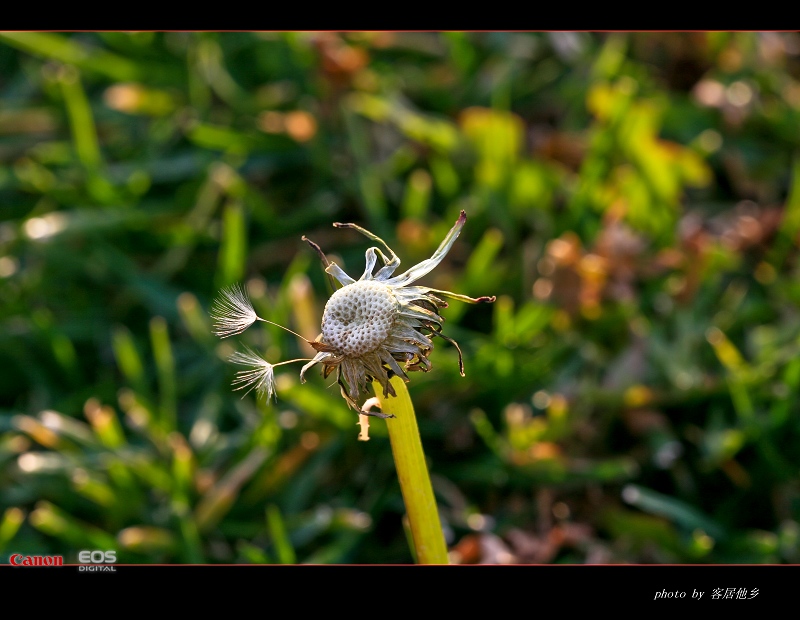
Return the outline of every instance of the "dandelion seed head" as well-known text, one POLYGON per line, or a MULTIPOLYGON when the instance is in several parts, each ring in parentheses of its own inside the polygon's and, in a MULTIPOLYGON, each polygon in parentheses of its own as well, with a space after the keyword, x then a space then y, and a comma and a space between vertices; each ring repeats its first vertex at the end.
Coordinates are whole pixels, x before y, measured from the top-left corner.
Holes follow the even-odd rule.
POLYGON ((358 356, 375 350, 384 342, 390 332, 398 313, 399 304, 390 287, 378 282, 366 280, 353 283, 335 292, 326 304, 322 321, 322 338, 324 342, 342 351, 345 355, 358 356))
POLYGON ((434 269, 444 258, 460 233, 466 220, 464 211, 431 258, 420 263, 398 276, 393 275, 401 261, 384 241, 372 233, 354 224, 333 224, 338 228, 352 228, 382 245, 366 250, 366 269, 357 282, 334 263, 329 263, 316 244, 310 244, 322 257, 327 272, 343 285, 327 302, 322 319, 322 331, 316 347, 319 352, 301 371, 301 381, 307 370, 317 364, 322 364, 324 377, 336 370, 342 395, 352 408, 361 411, 357 399, 372 381, 379 383, 385 396, 396 396, 389 379, 396 375, 408 381, 408 371, 427 371, 431 369, 429 356, 434 347, 432 338, 439 337, 456 346, 459 357, 459 369, 463 377, 463 361, 460 348, 453 340, 441 333, 444 320, 437 312, 448 305, 442 297, 473 303, 494 301, 493 297, 470 298, 466 296, 412 284, 434 269), (384 265, 375 272, 376 262, 380 259, 384 265))

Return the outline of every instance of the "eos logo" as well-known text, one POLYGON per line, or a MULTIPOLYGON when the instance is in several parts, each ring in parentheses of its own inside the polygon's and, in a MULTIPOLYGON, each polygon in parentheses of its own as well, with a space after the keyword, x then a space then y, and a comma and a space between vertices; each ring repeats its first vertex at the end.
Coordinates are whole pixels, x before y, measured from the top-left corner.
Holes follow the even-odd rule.
POLYGON ((106 565, 116 563, 116 551, 112 550, 103 552, 105 551, 96 550, 92 551, 85 550, 79 552, 78 559, 81 564, 91 564, 88 566, 79 566, 79 572, 116 572, 115 567, 106 565))

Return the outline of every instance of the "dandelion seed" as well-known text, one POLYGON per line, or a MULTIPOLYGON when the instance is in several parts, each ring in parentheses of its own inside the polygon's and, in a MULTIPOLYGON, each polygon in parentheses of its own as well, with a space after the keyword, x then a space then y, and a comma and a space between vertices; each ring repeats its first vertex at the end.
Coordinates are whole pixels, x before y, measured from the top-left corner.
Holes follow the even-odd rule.
POLYGON ((292 330, 276 323, 262 318, 257 315, 247 294, 239 284, 234 284, 220 292, 219 297, 213 302, 210 315, 214 324, 212 332, 219 337, 223 338, 242 333, 257 321, 264 322, 278 327, 302 339, 311 344, 308 340, 292 330))
POLYGON ((238 371, 232 383, 237 391, 249 387, 242 397, 246 395, 255 388, 257 396, 263 398, 268 401, 275 396, 274 373, 274 365, 269 363, 246 346, 244 352, 236 351, 230 356, 229 361, 238 364, 253 367, 249 370, 238 371))
POLYGON ((213 321, 213 333, 218 337, 223 338, 242 333, 259 319, 246 292, 239 284, 234 284, 220 292, 220 296, 214 301, 211 311, 211 317, 213 321))
POLYGON ((263 398, 268 401, 276 395, 274 375, 274 368, 286 364, 310 360, 306 358, 296 359, 271 364, 246 346, 244 352, 236 351, 229 358, 229 362, 252 367, 248 370, 238 371, 232 383, 237 391, 249 387, 243 397, 255 388, 257 396, 263 398))

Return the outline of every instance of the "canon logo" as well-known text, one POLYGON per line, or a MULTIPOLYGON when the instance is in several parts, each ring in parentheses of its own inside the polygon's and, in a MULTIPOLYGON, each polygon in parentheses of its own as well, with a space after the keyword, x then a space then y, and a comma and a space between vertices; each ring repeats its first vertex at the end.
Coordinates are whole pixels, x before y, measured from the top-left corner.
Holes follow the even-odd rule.
POLYGON ((63 556, 24 556, 21 554, 12 554, 9 558, 9 563, 13 566, 23 566, 27 567, 34 566, 63 566, 63 556))

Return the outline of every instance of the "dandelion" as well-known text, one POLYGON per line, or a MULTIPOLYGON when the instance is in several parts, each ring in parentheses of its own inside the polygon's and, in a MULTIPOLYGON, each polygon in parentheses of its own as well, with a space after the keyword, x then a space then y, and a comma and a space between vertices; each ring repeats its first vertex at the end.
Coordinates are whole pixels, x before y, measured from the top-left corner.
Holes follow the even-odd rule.
POLYGON ((434 347, 432 338, 438 337, 454 345, 458 351, 460 375, 464 376, 463 355, 456 342, 442 333, 443 319, 437 311, 448 306, 442 297, 470 303, 493 302, 496 297, 471 297, 412 284, 434 269, 443 259, 459 235, 466 221, 466 213, 462 210, 458 220, 430 259, 425 260, 398 276, 393 276, 401 261, 382 239, 355 224, 334 223, 336 228, 352 228, 382 245, 386 253, 376 246, 366 250, 366 269, 358 281, 347 275, 336 263, 328 262, 317 245, 309 242, 320 255, 326 267, 325 271, 343 285, 327 302, 322 318, 322 333, 317 339, 315 348, 320 352, 301 370, 300 377, 304 381, 306 371, 317 364, 322 364, 325 378, 336 369, 343 397, 355 410, 361 411, 356 399, 373 379, 380 384, 384 397, 397 395, 389 381, 394 374, 409 382, 407 371, 430 371, 429 356, 434 347), (383 266, 373 274, 378 258, 383 262, 383 266))
MULTIPOLYGON (((326 272, 343 286, 328 299, 322 318, 322 332, 314 342, 306 341, 318 352, 313 359, 270 364, 250 350, 232 355, 231 362, 252 366, 250 370, 238 372, 234 383, 240 390, 249 386, 247 393, 255 388, 258 396, 274 397, 273 366, 299 361, 309 361, 299 372, 304 383, 306 371, 321 363, 324 378, 336 371, 342 396, 351 407, 360 413, 380 417, 392 417, 385 414, 366 412, 358 403, 359 397, 371 382, 378 381, 384 397, 397 395, 389 380, 396 375, 409 382, 408 372, 431 370, 430 354, 434 348, 433 339, 438 337, 454 345, 458 353, 460 375, 464 376, 463 355, 457 342, 442 333, 443 318, 437 311, 448 306, 445 298, 470 303, 494 302, 494 295, 475 298, 413 284, 434 269, 444 259, 466 223, 466 213, 462 210, 458 220, 432 256, 397 276, 393 276, 401 261, 382 239, 357 225, 348 223, 334 223, 334 227, 353 229, 383 246, 366 249, 366 269, 358 280, 354 280, 335 263, 328 260, 318 245, 303 237, 321 258, 326 272), (379 259, 383 265, 374 272, 379 259)), ((258 316, 244 290, 237 284, 222 291, 212 308, 215 335, 224 338, 241 333, 257 321, 278 325, 258 316)), ((277 325, 298 337, 302 336, 282 326, 277 325)))
MULTIPOLYGON (((303 338, 317 353, 312 359, 296 360, 271 364, 250 349, 232 354, 229 361, 249 367, 236 373, 233 383, 236 389, 256 390, 257 395, 269 399, 275 396, 274 366, 306 360, 299 374, 304 383, 306 371, 321 363, 324 378, 336 371, 341 393, 347 403, 359 413, 360 440, 369 440, 369 417, 394 418, 393 414, 372 412, 372 407, 384 408, 386 398, 395 397, 392 408, 401 415, 387 427, 417 560, 424 564, 447 564, 447 549, 426 464, 413 407, 405 384, 411 371, 428 372, 431 368, 430 355, 434 347, 433 340, 438 337, 454 345, 458 353, 460 374, 464 376, 463 355, 456 342, 442 333, 443 318, 438 313, 452 299, 469 303, 494 302, 496 297, 471 297, 413 284, 442 262, 466 223, 466 213, 461 211, 460 216, 432 257, 394 277, 401 261, 382 239, 355 224, 334 223, 335 228, 352 228, 381 245, 366 250, 366 269, 357 281, 328 259, 318 245, 303 237, 320 257, 328 274, 342 285, 327 301, 323 314, 320 334, 313 343, 303 338), (359 407, 358 398, 374 380, 380 385, 383 398, 377 393, 359 407), (379 259, 383 264, 375 271, 379 259)), ((258 320, 275 325, 301 338, 300 334, 258 316, 244 290, 236 285, 223 290, 211 309, 215 335, 223 338, 242 333, 258 320)))

